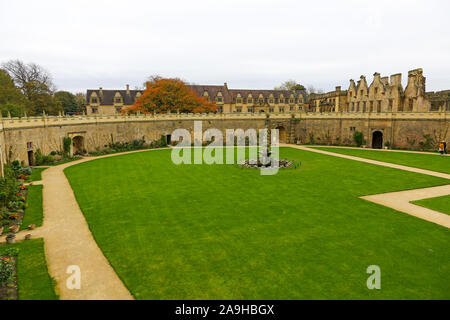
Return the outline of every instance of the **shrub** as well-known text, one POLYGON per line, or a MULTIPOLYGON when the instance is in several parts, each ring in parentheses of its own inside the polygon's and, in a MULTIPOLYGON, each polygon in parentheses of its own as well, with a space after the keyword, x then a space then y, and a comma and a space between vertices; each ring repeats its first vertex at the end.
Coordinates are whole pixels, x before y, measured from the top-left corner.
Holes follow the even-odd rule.
POLYGON ((32 171, 33 170, 29 167, 21 167, 20 172, 20 174, 31 175, 32 171))
POLYGON ((54 160, 53 156, 49 155, 43 155, 40 149, 37 149, 35 155, 35 162, 37 166, 42 165, 48 164, 52 164, 54 161, 54 160))
POLYGON ((18 191, 18 184, 16 179, 17 175, 10 167, 4 167, 4 177, 0 179, 0 208, 6 208, 10 203, 12 201, 16 198, 16 194, 18 191))
POLYGON ((12 281, 14 272, 14 266, 11 258, 6 257, 4 256, 0 256, 0 287, 4 286, 8 283, 12 281))
POLYGON ((353 136, 354 141, 358 147, 360 147, 365 144, 364 136, 362 132, 356 131, 355 132, 353 136))
POLYGON ((419 144, 421 149, 424 150, 431 150, 433 145, 433 139, 430 134, 426 134, 422 136, 425 138, 425 141, 420 141, 419 144))
POLYGON ((389 148, 391 145, 390 141, 386 141, 384 145, 385 145, 385 147, 389 148))
POLYGON ((72 139, 69 137, 64 137, 63 140, 63 155, 64 157, 68 157, 70 154, 70 150, 72 142, 72 139))
POLYGON ((4 251, 4 255, 11 257, 13 257, 18 256, 18 255, 20 251, 18 248, 9 248, 5 250, 4 251))
POLYGON ((162 135, 161 138, 160 146, 162 147, 166 147, 167 145, 167 137, 164 135, 162 135))

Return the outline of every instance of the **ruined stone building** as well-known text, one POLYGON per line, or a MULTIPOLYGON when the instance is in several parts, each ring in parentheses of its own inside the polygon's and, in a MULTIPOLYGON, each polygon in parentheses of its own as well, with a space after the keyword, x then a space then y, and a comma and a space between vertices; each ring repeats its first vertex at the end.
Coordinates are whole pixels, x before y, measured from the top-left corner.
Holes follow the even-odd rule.
POLYGON ((369 85, 365 76, 361 76, 357 84, 352 78, 348 90, 342 92, 341 87, 336 87, 335 91, 323 94, 310 95, 310 106, 309 110, 313 112, 346 112, 365 113, 372 112, 376 113, 385 112, 423 112, 445 110, 450 110, 450 90, 438 92, 426 92, 426 79, 423 75, 423 69, 417 69, 408 72, 407 88, 403 89, 402 82, 402 74, 396 74, 389 77, 382 77, 379 73, 375 73, 372 83, 369 85))

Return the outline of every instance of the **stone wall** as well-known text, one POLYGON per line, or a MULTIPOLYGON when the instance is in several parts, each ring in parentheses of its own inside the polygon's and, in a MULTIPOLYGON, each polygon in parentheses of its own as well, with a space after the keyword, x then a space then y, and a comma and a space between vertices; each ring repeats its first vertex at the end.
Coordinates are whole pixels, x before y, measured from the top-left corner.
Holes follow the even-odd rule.
POLYGON ((5 143, 4 136, 3 125, 4 124, 0 123, 0 176, 3 176, 3 167, 6 160, 4 153, 5 151, 5 143))
POLYGON ((45 154, 62 149, 63 137, 69 137, 82 141, 81 147, 89 152, 101 150, 107 144, 113 142, 130 142, 135 139, 143 138, 148 142, 161 139, 161 135, 170 135, 175 129, 184 128, 193 133, 194 121, 202 120, 203 129, 216 128, 225 133, 225 129, 245 129, 280 128, 284 133, 284 142, 293 143, 297 139, 304 143, 312 142, 321 143, 353 143, 352 136, 355 131, 363 132, 368 146, 372 146, 372 138, 375 131, 382 132, 384 142, 388 141, 395 147, 417 147, 427 133, 435 140, 450 138, 448 113, 443 112, 411 113, 368 113, 364 114, 340 112, 330 113, 316 113, 274 114, 247 114, 243 113, 200 115, 174 114, 127 116, 113 116, 91 117, 87 116, 71 117, 38 117, 22 119, 0 119, 0 141, 2 158, 11 161, 17 159, 28 163, 28 153, 39 149, 45 154))

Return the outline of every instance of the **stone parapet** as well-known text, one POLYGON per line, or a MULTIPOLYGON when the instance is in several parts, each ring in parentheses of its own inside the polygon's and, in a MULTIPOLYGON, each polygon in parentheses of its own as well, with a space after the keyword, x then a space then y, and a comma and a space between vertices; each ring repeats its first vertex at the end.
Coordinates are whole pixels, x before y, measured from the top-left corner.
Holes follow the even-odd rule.
POLYGON ((88 124, 144 122, 153 121, 214 120, 259 120, 270 119, 274 120, 279 119, 325 119, 360 120, 388 120, 392 119, 405 120, 436 120, 447 119, 450 113, 445 111, 437 111, 433 112, 391 112, 369 113, 345 112, 333 112, 327 113, 309 112, 287 113, 228 113, 206 114, 161 114, 153 115, 147 114, 122 116, 118 115, 86 116, 57 116, 10 118, 0 118, 0 131, 5 130, 11 130, 23 128, 28 128, 54 126, 81 125, 88 124))

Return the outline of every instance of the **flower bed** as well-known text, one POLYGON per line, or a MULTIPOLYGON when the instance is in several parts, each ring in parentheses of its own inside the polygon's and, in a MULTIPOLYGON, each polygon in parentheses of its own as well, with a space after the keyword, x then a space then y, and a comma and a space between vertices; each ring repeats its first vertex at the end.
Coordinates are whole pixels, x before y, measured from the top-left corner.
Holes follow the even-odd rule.
POLYGON ((28 190, 24 183, 28 179, 32 172, 32 168, 22 166, 16 161, 9 166, 5 168, 5 177, 0 179, 0 235, 19 232, 25 213, 28 190))
POLYGON ((16 270, 17 261, 18 249, 13 248, 6 251, 4 255, 0 255, 0 300, 17 300, 18 296, 16 270))

